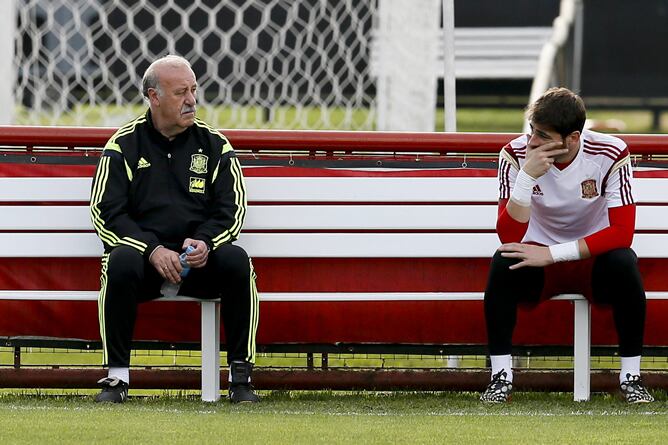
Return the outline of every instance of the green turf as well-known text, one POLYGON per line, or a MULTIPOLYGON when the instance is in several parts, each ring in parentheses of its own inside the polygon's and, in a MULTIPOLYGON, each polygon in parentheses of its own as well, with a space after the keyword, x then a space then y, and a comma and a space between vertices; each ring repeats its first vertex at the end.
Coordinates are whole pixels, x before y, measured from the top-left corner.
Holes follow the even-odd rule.
POLYGON ((665 443, 668 412, 665 394, 657 394, 658 402, 639 406, 628 406, 611 395, 596 395, 590 403, 574 403, 569 394, 517 393, 512 403, 502 406, 488 406, 479 403, 474 393, 384 393, 274 392, 263 394, 263 402, 257 405, 233 406, 224 401, 214 404, 204 403, 193 397, 164 396, 155 398, 131 398, 125 405, 101 406, 93 403, 90 396, 53 397, 49 396, 9 395, 0 397, 0 437, 3 443, 112 443, 116 444, 213 443, 432 443, 602 443, 665 443))

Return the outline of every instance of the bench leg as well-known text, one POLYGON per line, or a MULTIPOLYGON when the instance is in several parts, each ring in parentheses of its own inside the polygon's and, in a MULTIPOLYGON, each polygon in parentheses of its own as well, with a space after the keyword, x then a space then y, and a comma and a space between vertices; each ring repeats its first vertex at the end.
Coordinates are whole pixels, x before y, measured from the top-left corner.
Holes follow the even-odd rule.
POLYGON ((588 401, 590 398, 590 362, 591 310, 589 302, 585 299, 574 301, 574 401, 588 401))
POLYGON ((212 402, 217 402, 220 398, 220 303, 216 301, 201 301, 201 343, 202 353, 201 386, 201 397, 203 401, 212 402))

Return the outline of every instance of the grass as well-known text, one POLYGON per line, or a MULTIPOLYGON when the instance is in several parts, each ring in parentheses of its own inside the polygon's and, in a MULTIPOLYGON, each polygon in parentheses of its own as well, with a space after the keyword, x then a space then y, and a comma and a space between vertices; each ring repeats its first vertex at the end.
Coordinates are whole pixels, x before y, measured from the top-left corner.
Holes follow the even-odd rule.
POLYGON ((125 405, 96 405, 89 396, 7 395, 0 397, 0 437, 3 443, 131 443, 135 444, 192 443, 473 443, 664 443, 668 410, 665 393, 658 394, 658 402, 639 406, 629 406, 609 395, 595 395, 589 403, 574 403, 569 394, 518 393, 511 404, 500 406, 481 405, 474 393, 344 393, 322 392, 272 392, 263 394, 263 401, 257 405, 232 406, 225 401, 210 405, 192 397, 166 396, 151 398, 132 398, 125 405))

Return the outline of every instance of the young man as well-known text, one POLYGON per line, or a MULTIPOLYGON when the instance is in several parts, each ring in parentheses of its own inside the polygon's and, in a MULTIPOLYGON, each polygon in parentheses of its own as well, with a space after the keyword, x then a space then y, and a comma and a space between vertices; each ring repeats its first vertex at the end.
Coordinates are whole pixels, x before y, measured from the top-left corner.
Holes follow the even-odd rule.
POLYGON ((230 369, 230 401, 235 402, 259 402, 250 385, 250 376, 255 357, 255 338, 258 325, 258 300, 252 263, 244 250, 232 244, 240 234, 246 211, 246 196, 241 168, 230 143, 223 135, 195 117, 197 81, 189 63, 181 57, 167 56, 157 60, 148 67, 142 82, 142 93, 150 105, 147 112, 119 129, 106 144, 98 165, 93 182, 90 208, 93 224, 106 249, 102 259, 101 289, 99 299, 99 315, 105 362, 109 367, 108 377, 99 381, 103 391, 95 397, 98 402, 124 402, 128 395, 130 350, 138 303, 159 298, 161 286, 165 281, 182 285, 179 293, 195 297, 223 299, 223 317, 230 369), (189 247, 193 249, 185 259, 191 271, 184 280, 179 276, 182 270, 179 255, 189 247))
POLYGON ((594 301, 611 305, 619 342, 619 353, 621 357, 620 388, 628 403, 652 402, 653 398, 645 389, 640 378, 640 363, 645 317, 645 295, 635 253, 630 249, 635 225, 635 205, 631 188, 632 171, 629 152, 624 142, 618 138, 582 129, 587 115, 581 98, 566 88, 552 88, 530 106, 527 114, 533 131, 512 141, 502 149, 499 159, 499 207, 497 231, 502 243, 492 260, 485 297, 485 313, 492 370, 491 382, 481 396, 482 401, 500 403, 508 400, 512 391, 511 347, 518 303, 537 303, 557 293, 583 293, 594 301))

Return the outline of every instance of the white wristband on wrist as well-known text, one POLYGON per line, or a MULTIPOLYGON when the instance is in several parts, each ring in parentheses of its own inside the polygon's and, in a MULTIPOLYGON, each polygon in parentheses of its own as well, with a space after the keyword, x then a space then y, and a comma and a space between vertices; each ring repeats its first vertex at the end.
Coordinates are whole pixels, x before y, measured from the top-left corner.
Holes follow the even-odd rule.
POLYGON ((529 207, 531 203, 531 199, 533 192, 533 188, 537 180, 529 175, 524 170, 520 170, 516 178, 514 187, 511 194, 510 198, 523 207, 529 207))
POLYGON ((555 263, 560 262, 578 260, 580 259, 579 245, 577 240, 570 242, 549 246, 550 253, 555 263))

